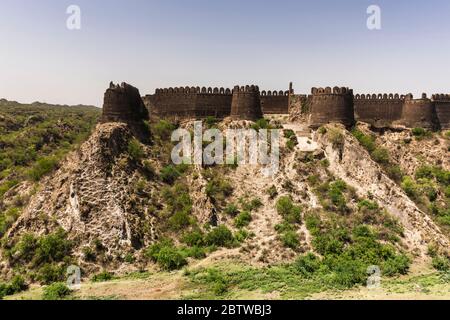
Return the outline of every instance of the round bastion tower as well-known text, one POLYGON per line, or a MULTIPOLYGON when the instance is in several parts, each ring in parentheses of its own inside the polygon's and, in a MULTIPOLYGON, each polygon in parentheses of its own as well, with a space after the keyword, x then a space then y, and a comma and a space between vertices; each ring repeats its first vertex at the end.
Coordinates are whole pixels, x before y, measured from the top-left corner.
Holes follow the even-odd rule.
POLYGON ((242 87, 236 86, 234 87, 232 99, 231 112, 230 116, 234 119, 249 120, 255 120, 259 119, 263 117, 260 96, 260 92, 258 86, 250 86, 242 87))
POLYGON ((149 119, 149 113, 143 102, 138 89, 126 83, 122 83, 121 85, 116 85, 111 82, 109 87, 104 94, 104 99, 103 112, 101 120, 103 122, 124 122, 128 123, 133 122, 139 122, 149 119))
POLYGON ((310 106, 310 111, 309 126, 312 128, 317 128, 328 123, 333 122, 341 123, 346 126, 352 126, 355 122, 353 92, 351 89, 343 87, 344 88, 335 87, 334 89, 328 88, 312 88, 312 93, 308 98, 310 106))
POLYGON ((436 114, 435 104, 429 99, 428 99, 426 94, 424 93, 421 99, 413 99, 412 94, 408 94, 405 99, 400 124, 404 125, 411 128, 419 127, 429 129, 435 129, 439 127, 438 120, 436 114))

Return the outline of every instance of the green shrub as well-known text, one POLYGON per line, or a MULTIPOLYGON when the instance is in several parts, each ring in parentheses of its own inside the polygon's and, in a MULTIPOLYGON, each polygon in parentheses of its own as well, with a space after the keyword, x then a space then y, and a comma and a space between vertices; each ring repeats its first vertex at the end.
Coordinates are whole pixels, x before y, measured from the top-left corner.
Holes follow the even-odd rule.
POLYGON ((293 137, 295 137, 295 132, 293 130, 289 129, 287 130, 285 130, 283 131, 284 135, 285 138, 290 139, 293 137))
POLYGON ((296 249, 297 249, 300 244, 299 238, 298 234, 294 231, 285 231, 281 236, 281 240, 284 246, 295 250, 296 249))
POLYGON ((414 135, 417 139, 421 139, 427 137, 429 137, 433 134, 427 130, 423 128, 413 128, 412 131, 413 137, 414 135))
POLYGON ((279 198, 276 205, 277 211, 284 219, 286 221, 290 223, 301 223, 301 209, 299 206, 295 206, 292 201, 292 198, 289 196, 284 196, 279 198))
POLYGON ((168 222, 169 226, 171 229, 176 231, 181 230, 187 227, 193 223, 193 219, 190 215, 190 206, 188 210, 178 211, 173 214, 169 219, 168 222))
POLYGON ((133 138, 133 139, 129 141, 128 146, 128 150, 127 148, 128 153, 133 160, 136 161, 140 161, 145 155, 145 153, 140 143, 137 139, 133 138))
POLYGON ((66 298, 71 295, 71 290, 69 289, 65 283, 57 282, 59 283, 54 283, 44 288, 43 295, 43 300, 62 300, 66 298))
POLYGON ((252 219, 252 217, 249 211, 244 211, 238 215, 235 219, 234 223, 237 228, 241 228, 245 227, 249 225, 252 219))
POLYGON ((353 129, 352 132, 353 135, 368 152, 371 153, 376 149, 375 139, 373 136, 367 135, 366 135, 361 131, 357 129, 353 129))
POLYGON ((212 116, 208 116, 205 120, 205 123, 208 128, 211 128, 215 126, 219 121, 216 117, 212 116))
POLYGON ((114 275, 111 273, 107 271, 103 271, 95 275, 91 278, 91 281, 95 283, 96 282, 106 282, 110 281, 114 279, 114 275))
POLYGON ((55 169, 58 164, 58 159, 54 157, 45 157, 38 159, 31 169, 28 171, 28 175, 31 179, 35 181, 39 181, 43 176, 49 173, 55 169))
POLYGON ((169 165, 161 169, 160 176, 163 182, 170 184, 173 184, 181 175, 181 174, 176 168, 174 165, 169 165))
POLYGON ((153 135, 161 140, 166 141, 170 141, 170 140, 172 133, 176 128, 176 126, 168 121, 164 120, 160 120, 159 122, 153 125, 152 130, 153 135))
POLYGON ((228 215, 234 217, 238 215, 240 211, 239 210, 237 206, 235 204, 231 203, 224 209, 224 212, 228 215))
POLYGON ((447 257, 436 255, 432 260, 432 265, 436 270, 446 272, 450 271, 450 261, 447 257))
POLYGON ((338 129, 332 129, 330 128, 327 133, 327 135, 328 139, 333 146, 334 148, 338 149, 343 147, 345 140, 344 136, 340 130, 338 129))
POLYGON ((267 190, 268 196, 269 194, 270 199, 275 199, 277 197, 278 193, 277 188, 276 189, 275 185, 273 185, 267 190))
POLYGON ((192 247, 197 246, 203 246, 204 244, 204 237, 203 233, 199 230, 195 230, 185 234, 183 237, 183 242, 192 247))
POLYGON ((258 119, 252 126, 251 124, 251 128, 257 131, 259 131, 261 129, 271 129, 271 127, 268 120, 266 119, 258 119))
POLYGON ((301 256, 295 261, 294 266, 295 270, 303 276, 308 278, 312 276, 319 270, 321 266, 321 259, 312 253, 308 253, 308 254, 301 256))
POLYGON ((286 142, 286 146, 289 150, 293 151, 298 144, 298 141, 296 137, 294 137, 290 139, 286 142))
POLYGON ((164 269, 169 271, 179 269, 188 263, 182 253, 174 245, 170 240, 164 240, 160 242, 153 245, 146 251, 145 255, 152 260, 160 265, 160 267, 164 269))
POLYGON ((388 276, 394 276, 399 274, 403 275, 407 274, 411 262, 409 258, 405 255, 401 254, 403 255, 394 255, 396 256, 390 258, 384 262, 382 264, 382 269, 383 275, 388 276))
POLYGON ((14 276, 10 282, 6 284, 7 283, 0 283, 0 300, 4 298, 6 296, 13 295, 28 289, 28 286, 22 276, 18 275, 14 276))
POLYGON ((67 239, 67 235, 65 231, 60 228, 56 232, 42 237, 38 239, 36 250, 34 255, 33 262, 35 265, 39 265, 43 263, 47 263, 58 262, 69 256, 72 249, 72 242, 67 239))
POLYGON ((405 176, 401 184, 402 189, 403 189, 408 196, 412 198, 416 198, 417 196, 418 188, 416 184, 411 177, 407 176, 405 176))
POLYGON ((42 284, 50 284, 55 282, 62 281, 65 279, 66 273, 66 269, 63 265, 59 265, 54 263, 47 263, 43 265, 37 270, 37 271, 35 276, 36 280, 40 282, 42 284))
POLYGON ((215 228, 208 233, 205 237, 205 241, 207 245, 224 246, 231 246, 233 242, 234 238, 232 233, 226 226, 222 225, 216 228, 215 228))
POLYGON ((229 182, 221 178, 216 176, 210 181, 208 183, 206 187, 206 192, 207 196, 217 202, 221 202, 223 201, 232 194, 233 190, 233 188, 229 182))
POLYGON ((375 161, 382 164, 388 164, 390 160, 390 158, 388 150, 384 148, 376 148, 371 154, 372 157, 374 161, 375 161))
POLYGON ((258 209, 262 207, 263 205, 263 204, 259 198, 255 198, 248 202, 243 201, 242 204, 243 209, 250 212, 258 209))

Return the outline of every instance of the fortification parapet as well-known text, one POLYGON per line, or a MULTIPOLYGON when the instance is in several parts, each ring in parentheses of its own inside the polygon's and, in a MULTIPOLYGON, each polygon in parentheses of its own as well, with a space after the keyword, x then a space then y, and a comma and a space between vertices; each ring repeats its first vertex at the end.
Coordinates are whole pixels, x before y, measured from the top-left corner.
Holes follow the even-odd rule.
POLYGON ((373 125, 382 127, 387 126, 393 122, 398 120, 401 118, 405 96, 397 93, 383 94, 355 94, 354 100, 355 116, 356 120, 370 123, 373 125))
POLYGON ((145 96, 144 101, 152 116, 168 118, 202 118, 210 116, 221 118, 229 116, 231 108, 232 94, 230 89, 214 87, 181 87, 177 88, 172 88, 156 89, 154 95, 145 96))
POLYGON ((235 119, 252 120, 256 120, 263 117, 260 95, 259 87, 254 85, 248 86, 243 87, 235 86, 233 90, 233 94, 231 108, 231 112, 230 116, 235 119))
POLYGON ((290 91, 278 91, 274 90, 274 91, 268 90, 270 91, 262 91, 260 96, 261 102, 261 106, 263 114, 289 114, 289 101, 290 91))
POLYGON ((436 112, 435 103, 428 98, 426 94, 423 94, 421 99, 413 99, 412 94, 406 96, 402 112, 402 115, 399 123, 406 126, 412 128, 416 127, 420 127, 430 129, 435 129, 439 128, 439 123, 436 112))
POLYGON ((109 87, 104 94, 104 99, 103 112, 101 122, 137 122, 149 119, 149 114, 143 102, 138 89, 126 83, 122 83, 121 85, 116 85, 111 82, 109 87))
POLYGON ((309 123, 309 127, 316 128, 328 123, 333 122, 341 123, 347 126, 353 125, 355 121, 354 113, 353 90, 345 87, 327 87, 325 88, 312 88, 311 92, 312 94, 308 97, 310 110, 309 123))

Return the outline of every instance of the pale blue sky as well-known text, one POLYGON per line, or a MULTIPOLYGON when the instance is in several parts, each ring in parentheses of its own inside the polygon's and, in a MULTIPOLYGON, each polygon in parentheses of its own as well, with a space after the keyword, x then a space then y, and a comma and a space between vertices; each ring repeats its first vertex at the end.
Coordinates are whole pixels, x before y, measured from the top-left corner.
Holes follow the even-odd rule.
POLYGON ((117 82, 126 81, 138 87, 142 94, 153 93, 156 87, 181 86, 227 86, 255 83, 263 89, 287 90, 289 81, 293 81, 297 93, 309 93, 311 86, 350 86, 357 92, 377 92, 422 93, 450 92, 450 0, 411 1, 401 0, 321 0, 309 1, 279 0, 275 1, 239 0, 19 0, 0 0, 0 97, 25 102, 41 101, 72 104, 83 103, 101 106, 103 93, 110 80, 117 82), (366 8, 372 4, 380 5, 382 12, 382 31, 369 31, 366 27, 366 8), (70 32, 66 27, 66 8, 72 4, 79 5, 82 11, 82 30, 70 32))

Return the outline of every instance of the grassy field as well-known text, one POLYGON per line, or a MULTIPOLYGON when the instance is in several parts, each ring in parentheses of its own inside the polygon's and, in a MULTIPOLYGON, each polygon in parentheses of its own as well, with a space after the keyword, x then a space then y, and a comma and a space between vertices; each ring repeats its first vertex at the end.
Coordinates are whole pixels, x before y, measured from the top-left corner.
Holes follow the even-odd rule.
MULTIPOLYGON (((183 270, 172 272, 162 272, 156 269, 138 273, 133 273, 102 282, 83 282, 80 290, 74 291, 63 299, 100 300, 170 300, 174 299, 211 300, 240 300, 245 299, 268 300, 290 299, 297 300, 349 299, 353 300, 366 299, 372 300, 401 299, 450 299, 450 274, 445 275, 424 267, 405 276, 383 279, 379 288, 370 289, 365 286, 360 286, 349 289, 337 289, 330 286, 319 279, 306 279, 291 272, 283 266, 279 266, 268 268, 255 267, 244 265, 236 261, 228 260, 206 266, 193 266, 183 270)), ((33 286, 26 292, 5 298, 12 300, 30 299, 39 300, 43 298, 45 287, 33 286)))

